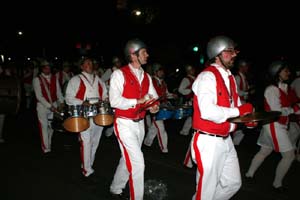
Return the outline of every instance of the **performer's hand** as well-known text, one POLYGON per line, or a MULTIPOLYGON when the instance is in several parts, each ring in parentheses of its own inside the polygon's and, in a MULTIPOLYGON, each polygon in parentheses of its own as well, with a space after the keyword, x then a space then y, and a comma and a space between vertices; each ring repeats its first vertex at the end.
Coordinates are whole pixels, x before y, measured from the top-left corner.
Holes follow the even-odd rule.
POLYGON ((59 106, 59 110, 63 110, 65 106, 64 102, 63 104, 62 102, 59 106))
POLYGON ((53 106, 51 106, 50 111, 55 112, 57 112, 57 108, 56 108, 53 106))
POLYGON ((81 104, 84 106, 90 106, 91 104, 87 101, 85 101, 81 104))
POLYGON ((142 104, 147 102, 153 99, 153 96, 149 94, 146 94, 145 96, 137 100, 137 104, 142 104))
POLYGON ((149 113, 157 113, 159 110, 159 106, 157 105, 153 105, 155 106, 150 107, 149 111, 151 112, 149 113))
POLYGON ((246 104, 243 104, 240 106, 238 108, 240 116, 242 116, 252 113, 254 110, 252 104, 248 103, 244 103, 246 104))

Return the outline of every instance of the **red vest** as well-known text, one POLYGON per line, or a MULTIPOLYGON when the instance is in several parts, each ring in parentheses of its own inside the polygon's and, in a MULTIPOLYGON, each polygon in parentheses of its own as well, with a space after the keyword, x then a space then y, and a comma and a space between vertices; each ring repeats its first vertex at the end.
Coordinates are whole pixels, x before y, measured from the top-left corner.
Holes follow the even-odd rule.
MULTIPOLYGON (((80 79, 80 83, 79 88, 77 92, 75 97, 78 99, 82 100, 83 102, 85 94, 86 91, 86 87, 84 82, 79 75, 80 79)), ((100 83, 98 81, 98 89, 99 97, 100 101, 102 99, 103 89, 100 83)))
MULTIPOLYGON (((136 77, 131 71, 129 67, 130 66, 126 66, 120 69, 123 73, 124 79, 124 86, 122 95, 124 98, 133 99, 137 99, 141 98, 147 94, 149 90, 149 86, 150 82, 147 73, 144 72, 144 77, 141 83, 141 85, 139 82, 136 77)), ((122 110, 117 108, 115 109, 115 113, 116 117, 126 118, 133 119, 137 119, 144 118, 147 111, 143 111, 139 113, 137 113, 138 109, 142 106, 141 104, 137 104, 134 108, 130 108, 126 110, 122 110)))
MULTIPOLYGON (((288 94, 281 90, 283 89, 278 88, 278 89, 280 93, 280 102, 282 107, 289 107, 293 104, 291 103, 295 103, 296 100, 297 102, 296 97, 294 91, 289 88, 288 90, 288 94)), ((278 120, 278 123, 286 125, 288 124, 288 116, 280 116, 278 120)), ((271 111, 271 108, 265 98, 264 100, 264 107, 266 111, 271 111)))
POLYGON ((158 82, 160 81, 156 78, 152 78, 154 88, 155 88, 157 93, 159 97, 164 96, 161 100, 161 102, 163 102, 167 101, 166 92, 167 94, 167 86, 165 82, 166 81, 161 81, 161 83, 158 82))
MULTIPOLYGON (((199 109, 197 96, 195 95, 194 94, 193 108, 194 106, 193 119, 193 128, 204 132, 216 134, 224 136, 228 136, 230 129, 230 123, 226 121, 227 122, 220 123, 218 124, 201 118, 201 112, 199 109)), ((226 86, 222 77, 220 73, 214 66, 209 66, 211 67, 207 67, 204 71, 208 71, 213 73, 215 75, 216 81, 216 86, 217 102, 217 106, 230 107, 230 97, 226 86)), ((238 96, 236 89, 236 85, 233 79, 234 79, 232 75, 230 78, 230 86, 231 92, 235 107, 237 106, 238 96)))
POLYGON ((43 96, 47 101, 48 102, 50 103, 50 100, 47 94, 45 86, 46 87, 49 89, 49 90, 52 102, 58 101, 57 100, 57 93, 56 78, 53 74, 52 76, 51 74, 50 83, 48 82, 46 78, 45 78, 40 75, 39 78, 38 76, 40 82, 41 90, 43 96), (46 83, 46 85, 43 84, 46 83))

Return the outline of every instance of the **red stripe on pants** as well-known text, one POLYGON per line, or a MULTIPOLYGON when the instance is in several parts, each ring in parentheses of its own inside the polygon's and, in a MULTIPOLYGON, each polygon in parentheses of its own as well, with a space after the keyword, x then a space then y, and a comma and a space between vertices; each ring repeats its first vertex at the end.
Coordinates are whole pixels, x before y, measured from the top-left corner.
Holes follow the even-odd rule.
POLYGON ((196 200, 201 200, 202 184, 203 174, 204 176, 203 168, 202 164, 201 157, 199 149, 197 145, 198 138, 200 134, 197 134, 196 132, 193 144, 193 146, 195 153, 196 160, 197 164, 197 168, 199 173, 199 178, 197 187, 196 196, 196 200))
POLYGON ((43 133, 42 130, 43 130, 42 127, 40 120, 38 120, 39 131, 41 140, 41 145, 43 153, 45 153, 45 149, 46 149, 44 141, 43 133))
POLYGON ((132 176, 132 167, 129 156, 124 144, 123 143, 120 138, 118 129, 117 125, 117 121, 116 119, 118 118, 115 118, 114 122, 114 126, 118 140, 122 146, 123 148, 124 155, 127 168, 127 169, 129 173, 129 177, 130 199, 133 200, 135 199, 134 194, 134 188, 132 176))

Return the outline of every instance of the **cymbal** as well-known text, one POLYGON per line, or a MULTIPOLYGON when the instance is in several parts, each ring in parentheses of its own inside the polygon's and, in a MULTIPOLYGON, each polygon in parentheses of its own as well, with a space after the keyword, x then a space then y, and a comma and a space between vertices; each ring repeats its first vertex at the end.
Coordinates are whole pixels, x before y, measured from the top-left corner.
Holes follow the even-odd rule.
POLYGON ((265 112, 255 112, 241 117, 229 118, 228 120, 229 122, 238 123, 256 122, 259 121, 271 120, 275 118, 280 116, 281 114, 281 112, 277 111, 271 111, 267 112, 263 111, 265 112))

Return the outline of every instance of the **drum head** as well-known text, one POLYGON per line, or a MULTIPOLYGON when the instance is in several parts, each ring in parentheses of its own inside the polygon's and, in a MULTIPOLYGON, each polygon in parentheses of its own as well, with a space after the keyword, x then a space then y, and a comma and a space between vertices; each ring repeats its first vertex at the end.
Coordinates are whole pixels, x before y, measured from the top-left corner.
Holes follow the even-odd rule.
POLYGON ((69 117, 64 121, 63 125, 66 130, 70 132, 81 132, 89 128, 90 125, 88 119, 87 119, 83 117, 69 117))

